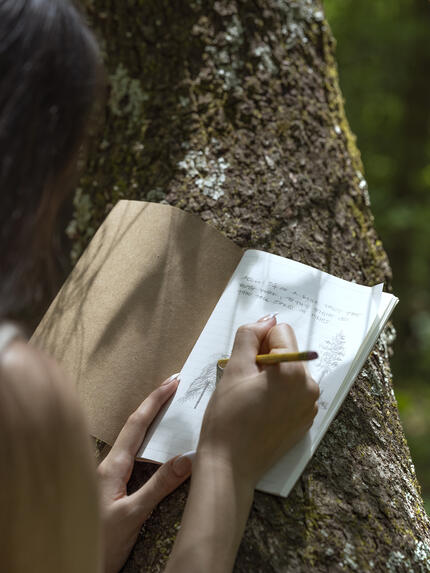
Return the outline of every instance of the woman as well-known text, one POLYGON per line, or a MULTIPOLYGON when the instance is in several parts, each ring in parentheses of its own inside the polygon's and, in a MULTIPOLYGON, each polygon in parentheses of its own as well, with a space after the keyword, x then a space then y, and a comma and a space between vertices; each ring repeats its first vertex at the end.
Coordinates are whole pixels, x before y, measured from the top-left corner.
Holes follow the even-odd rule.
POLYGON ((75 8, 65 0, 0 0, 0 214, 1 236, 0 261, 0 509, 0 568, 11 573, 28 571, 50 573, 118 571, 125 562, 143 522, 155 506, 193 472, 191 488, 180 531, 167 566, 167 571, 226 571, 231 570, 252 501, 254 486, 267 469, 308 430, 316 413, 318 388, 300 363, 258 369, 254 361, 257 353, 297 348, 294 333, 286 324, 278 324, 272 315, 238 330, 230 362, 207 408, 198 447, 192 466, 190 455, 179 456, 163 465, 142 488, 128 497, 126 489, 136 453, 153 418, 178 387, 179 379, 174 375, 150 395, 130 417, 96 475, 85 423, 74 395, 64 383, 65 375, 52 359, 27 344, 20 330, 7 320, 27 310, 40 299, 45 279, 50 276, 53 225, 60 206, 76 177, 76 165, 102 85, 103 74, 95 41, 75 8))

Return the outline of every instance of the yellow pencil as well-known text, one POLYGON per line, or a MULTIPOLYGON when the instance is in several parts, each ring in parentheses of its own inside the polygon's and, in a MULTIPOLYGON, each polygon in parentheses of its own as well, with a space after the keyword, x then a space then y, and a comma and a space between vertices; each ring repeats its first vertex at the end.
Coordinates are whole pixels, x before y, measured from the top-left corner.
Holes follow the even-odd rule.
MULTIPOLYGON (((277 353, 256 355, 256 364, 277 364, 281 362, 306 361, 314 360, 318 358, 317 352, 313 351, 305 351, 301 352, 277 353)), ((218 360, 218 366, 224 369, 230 359, 226 358, 218 360)))

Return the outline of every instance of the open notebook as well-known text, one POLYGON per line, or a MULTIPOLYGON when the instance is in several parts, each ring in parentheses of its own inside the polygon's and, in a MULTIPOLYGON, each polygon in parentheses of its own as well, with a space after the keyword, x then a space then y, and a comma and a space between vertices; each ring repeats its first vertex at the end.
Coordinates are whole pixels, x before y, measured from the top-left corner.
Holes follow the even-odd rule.
POLYGON ((181 381, 176 394, 151 427, 139 453, 142 459, 163 462, 176 454, 195 449, 205 408, 216 383, 216 364, 218 359, 229 355, 237 327, 271 312, 278 312, 278 321, 288 322, 295 330, 300 350, 317 350, 320 359, 307 364, 311 374, 320 385, 319 413, 306 437, 266 474, 257 487, 263 491, 286 496, 309 461, 398 301, 395 296, 382 292, 382 285, 367 287, 348 282, 303 264, 261 251, 243 251, 196 217, 169 206, 121 200, 109 215, 56 298, 35 333, 33 342, 47 349, 59 359, 76 384, 94 436, 112 443, 127 416, 161 380, 176 371, 181 371, 181 381))
POLYGON ((267 473, 258 485, 260 490, 287 496, 314 452, 344 399, 397 301, 394 296, 382 292, 382 283, 371 288, 348 282, 294 261, 260 251, 246 251, 181 371, 181 383, 175 396, 166 410, 160 415, 139 452, 139 457, 164 462, 177 453, 196 448, 202 419, 208 400, 215 387, 217 359, 229 355, 238 325, 253 321, 270 312, 278 312, 278 322, 287 322, 293 326, 297 338, 299 350, 316 350, 319 354, 319 360, 306 363, 311 375, 320 385, 319 412, 307 436, 267 473))

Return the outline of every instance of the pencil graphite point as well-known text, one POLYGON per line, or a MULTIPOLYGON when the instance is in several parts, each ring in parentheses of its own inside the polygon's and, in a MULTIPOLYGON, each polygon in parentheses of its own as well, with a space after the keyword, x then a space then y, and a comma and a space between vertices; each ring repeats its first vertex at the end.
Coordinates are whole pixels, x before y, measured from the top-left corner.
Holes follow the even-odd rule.
POLYGON ((307 357, 303 359, 308 361, 318 359, 319 354, 315 351, 307 351, 306 353, 305 351, 306 356, 307 357))

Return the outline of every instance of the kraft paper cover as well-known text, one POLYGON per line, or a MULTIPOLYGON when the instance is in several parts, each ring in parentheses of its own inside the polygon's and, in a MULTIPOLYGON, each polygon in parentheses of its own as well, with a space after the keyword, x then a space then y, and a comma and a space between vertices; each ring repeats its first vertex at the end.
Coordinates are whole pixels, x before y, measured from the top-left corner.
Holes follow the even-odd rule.
POLYGON ((59 361, 77 388, 79 397, 88 419, 92 435, 112 445, 127 417, 158 384, 173 373, 179 372, 242 255, 242 250, 197 217, 170 206, 134 201, 120 201, 101 226, 48 310, 34 334, 31 342, 47 351, 59 361))

